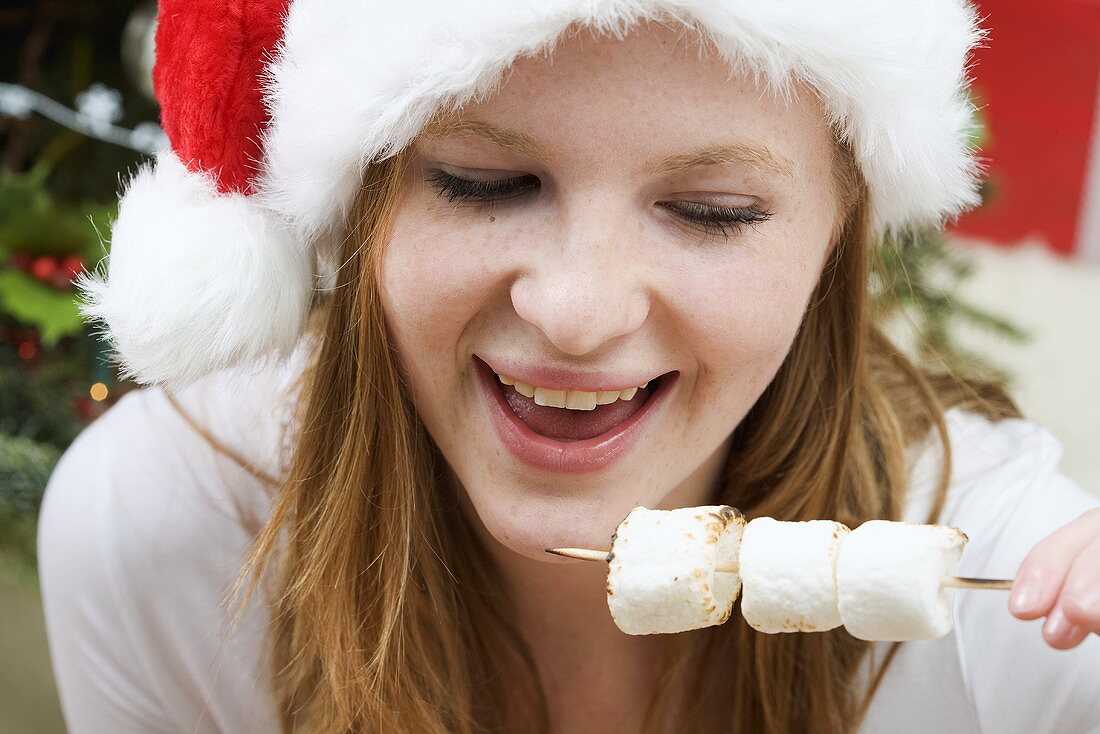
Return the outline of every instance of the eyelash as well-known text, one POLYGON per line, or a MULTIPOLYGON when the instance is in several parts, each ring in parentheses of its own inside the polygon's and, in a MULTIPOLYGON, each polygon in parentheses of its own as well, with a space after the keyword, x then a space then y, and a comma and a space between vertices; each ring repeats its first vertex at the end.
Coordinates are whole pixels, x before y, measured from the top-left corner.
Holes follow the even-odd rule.
MULTIPOLYGON (((532 175, 488 181, 477 181, 460 178, 434 168, 426 180, 444 197, 450 202, 461 201, 483 204, 490 209, 497 203, 519 197, 538 186, 538 178, 532 175)), ((752 207, 717 207, 691 202, 684 202, 678 207, 665 207, 674 211, 681 219, 710 236, 716 236, 728 239, 746 226, 754 226, 772 218, 772 212, 752 207)))

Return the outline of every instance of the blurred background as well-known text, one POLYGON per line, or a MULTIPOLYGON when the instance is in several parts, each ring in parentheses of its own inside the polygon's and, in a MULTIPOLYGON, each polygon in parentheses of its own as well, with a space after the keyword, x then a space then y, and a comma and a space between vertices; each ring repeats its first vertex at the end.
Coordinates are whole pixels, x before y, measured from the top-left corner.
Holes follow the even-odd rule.
MULTIPOLYGON (((131 0, 6 0, 0 7, 0 662, 0 734, 63 732, 64 728, 52 680, 35 573, 35 525, 42 492, 54 463, 78 432, 129 389, 104 361, 105 348, 79 319, 71 279, 105 255, 104 235, 114 214, 118 182, 164 143, 151 83, 156 3, 131 0)), ((1065 444, 1064 470, 1089 490, 1100 492, 1100 179, 1100 0, 980 0, 977 4, 990 32, 987 44, 974 55, 975 99, 985 128, 977 142, 989 168, 983 205, 942 234, 921 234, 884 249, 883 265, 874 284, 877 309, 894 336, 923 360, 961 371, 1007 378, 1025 413, 1049 427, 1065 444)))

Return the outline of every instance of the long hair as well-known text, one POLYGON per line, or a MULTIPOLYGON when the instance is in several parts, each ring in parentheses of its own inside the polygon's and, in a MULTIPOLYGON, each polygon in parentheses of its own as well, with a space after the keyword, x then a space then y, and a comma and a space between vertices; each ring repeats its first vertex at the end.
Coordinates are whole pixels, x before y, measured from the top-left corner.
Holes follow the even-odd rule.
MULTIPOLYGON (((284 732, 375 732, 400 734, 549 731, 548 711, 531 654, 511 621, 511 604, 494 563, 458 507, 457 482, 420 421, 400 377, 379 302, 380 264, 407 159, 404 153, 369 166, 340 253, 336 289, 316 313, 318 349, 305 377, 295 455, 237 583, 248 599, 260 578, 270 576, 272 675, 284 732)), ((867 284, 876 248, 869 231, 867 190, 847 145, 837 142, 834 167, 842 215, 832 251, 790 352, 770 386, 735 431, 728 460, 713 501, 738 506, 749 516, 766 515, 785 520, 834 518, 853 527, 870 518, 898 518, 907 486, 906 447, 934 430, 946 452, 938 497, 928 521, 939 516, 951 466, 943 411, 960 404, 996 419, 1017 413, 1000 389, 947 376, 929 376, 912 364, 872 323, 867 284)), ((725 625, 669 637, 661 684, 647 711, 647 730, 717 732, 788 734, 809 731, 838 734, 855 730, 871 693, 857 673, 871 646, 839 630, 810 634, 768 635, 755 633, 736 612, 725 625)))

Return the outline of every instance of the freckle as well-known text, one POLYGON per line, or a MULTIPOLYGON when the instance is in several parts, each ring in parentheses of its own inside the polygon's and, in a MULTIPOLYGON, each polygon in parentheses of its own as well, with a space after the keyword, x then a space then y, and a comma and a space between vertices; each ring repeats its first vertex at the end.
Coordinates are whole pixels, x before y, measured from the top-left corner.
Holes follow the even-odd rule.
POLYGON ((490 216, 489 219, 490 222, 495 222, 495 216, 490 216))

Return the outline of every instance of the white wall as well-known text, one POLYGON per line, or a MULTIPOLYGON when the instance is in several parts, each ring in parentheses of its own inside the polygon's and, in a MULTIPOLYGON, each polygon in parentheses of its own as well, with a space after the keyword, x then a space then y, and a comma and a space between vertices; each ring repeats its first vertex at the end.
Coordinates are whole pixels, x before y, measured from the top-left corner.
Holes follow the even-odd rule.
POLYGON ((1084 487, 1100 494, 1100 264, 1060 259, 1032 243, 1009 250, 974 241, 958 241, 977 263, 976 273, 965 282, 959 294, 965 300, 1008 319, 1031 334, 1031 342, 1018 346, 976 330, 960 330, 957 334, 960 343, 974 349, 1010 372, 1014 379, 1012 392, 1027 416, 1047 426, 1066 446, 1062 469, 1084 487))

